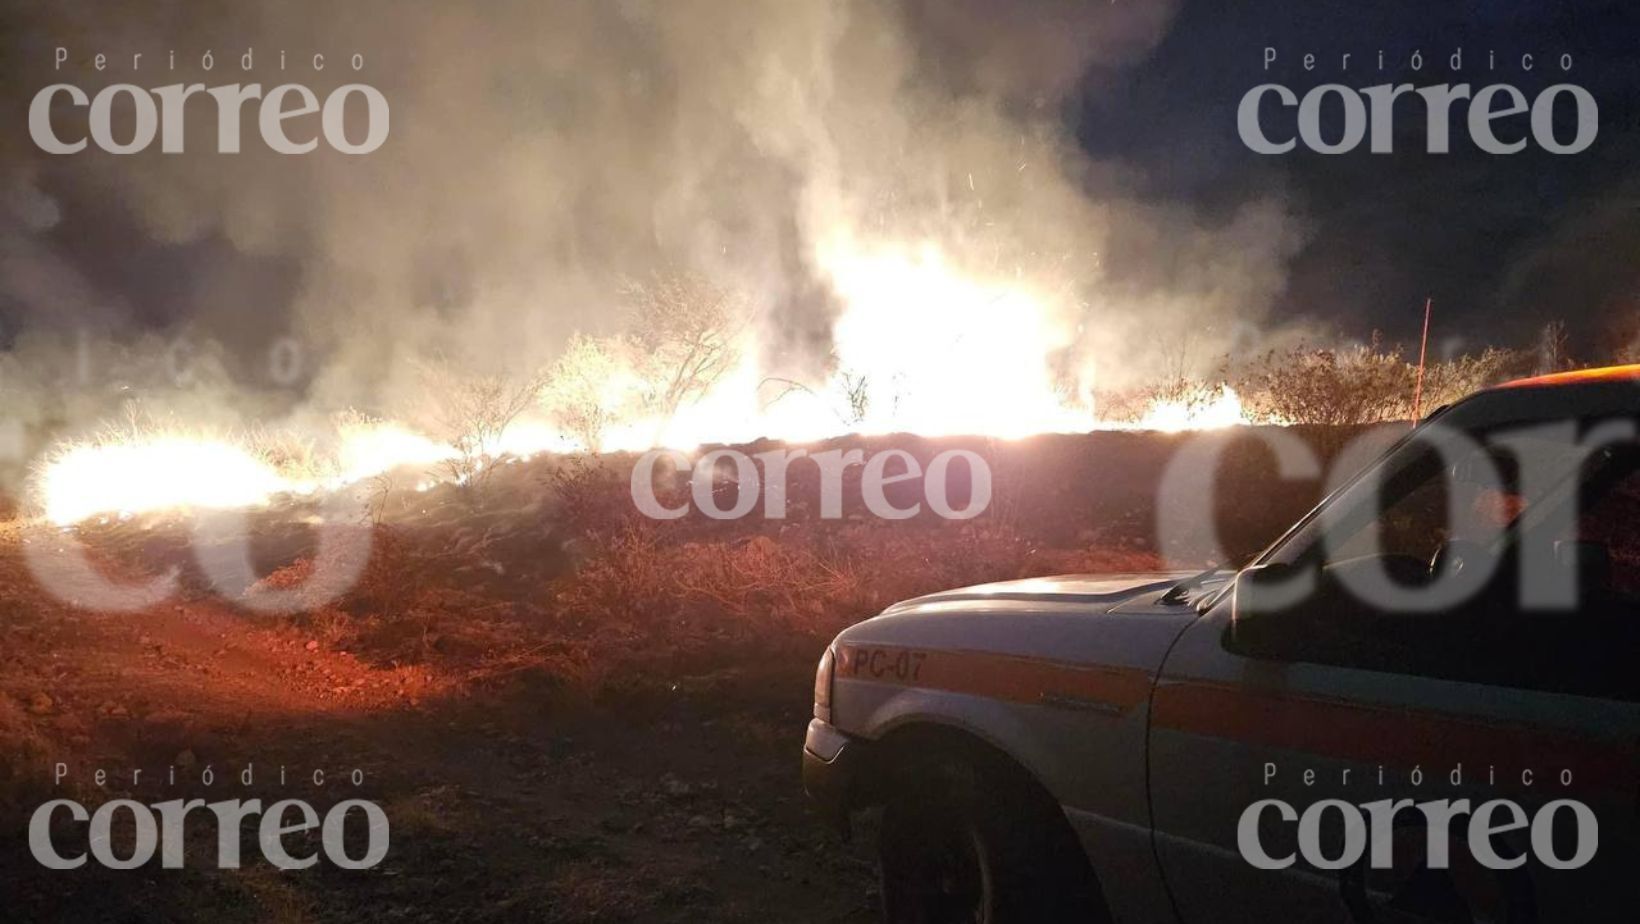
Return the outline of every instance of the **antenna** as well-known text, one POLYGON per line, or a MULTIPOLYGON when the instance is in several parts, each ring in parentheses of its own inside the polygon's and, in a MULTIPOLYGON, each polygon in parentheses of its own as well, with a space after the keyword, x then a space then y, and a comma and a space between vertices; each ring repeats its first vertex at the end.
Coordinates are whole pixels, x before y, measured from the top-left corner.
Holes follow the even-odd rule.
POLYGON ((1421 417, 1421 403, 1429 332, 1432 308, 1432 298, 1426 297, 1423 326, 1415 388, 1412 422, 1415 426, 1421 417))

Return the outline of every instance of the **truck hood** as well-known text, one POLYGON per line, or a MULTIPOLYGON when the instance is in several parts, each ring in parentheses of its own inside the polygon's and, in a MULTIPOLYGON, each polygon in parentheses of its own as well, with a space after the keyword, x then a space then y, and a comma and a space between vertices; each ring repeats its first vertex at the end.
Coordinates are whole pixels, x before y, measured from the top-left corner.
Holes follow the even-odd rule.
MULTIPOLYGON (((1080 671, 1093 670, 1101 677, 1111 673, 1134 690, 1146 690, 1175 638, 1199 616, 1189 601, 1161 601, 1164 594, 1193 572, 1150 572, 1047 577, 966 587, 906 600, 844 630, 834 644, 849 657, 876 657, 878 668, 890 654, 905 651, 924 658, 934 672, 916 680, 922 685, 958 689, 968 676, 1012 676, 1017 671, 1030 678, 1045 677, 1043 690, 1053 690, 1052 678, 1085 677, 1080 671)), ((869 729, 893 718, 892 712, 877 713, 865 723, 869 729)), ((1039 678, 1027 682, 1034 690, 1039 678)))
POLYGON ((1135 602, 1146 596, 1163 592, 1178 582, 1192 576, 1193 571, 1175 572, 1142 572, 1095 575, 1063 575, 983 584, 934 593, 899 602, 885 609, 882 615, 900 615, 922 610, 937 610, 983 608, 996 610, 1019 608, 1007 604, 1034 604, 1053 607, 1063 605, 1094 612, 1105 612, 1124 603, 1135 602), (968 604, 977 606, 949 607, 945 604, 968 604))

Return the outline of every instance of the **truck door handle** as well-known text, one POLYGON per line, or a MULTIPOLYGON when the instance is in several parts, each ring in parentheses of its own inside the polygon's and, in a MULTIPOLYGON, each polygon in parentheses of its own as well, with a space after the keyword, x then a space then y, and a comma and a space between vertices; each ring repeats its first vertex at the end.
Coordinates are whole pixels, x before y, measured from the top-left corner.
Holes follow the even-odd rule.
POLYGON ((1114 716, 1121 716, 1124 712, 1123 708, 1107 701, 1044 692, 1039 695, 1039 704, 1054 707, 1114 716))

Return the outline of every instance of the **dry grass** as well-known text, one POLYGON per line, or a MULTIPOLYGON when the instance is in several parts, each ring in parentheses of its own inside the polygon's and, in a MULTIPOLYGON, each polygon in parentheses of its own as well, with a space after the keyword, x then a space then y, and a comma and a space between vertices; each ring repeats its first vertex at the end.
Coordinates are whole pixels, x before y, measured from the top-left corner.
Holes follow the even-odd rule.
MULTIPOLYGON (((1323 349, 1302 346, 1266 354, 1231 377, 1234 386, 1255 418, 1286 424, 1355 425, 1412 419, 1418 378, 1417 351, 1383 344, 1376 334, 1369 343, 1351 348, 1323 349)), ((1421 414, 1507 379, 1534 371, 1534 357, 1530 352, 1491 348, 1449 359, 1426 359, 1421 406, 1421 414)))

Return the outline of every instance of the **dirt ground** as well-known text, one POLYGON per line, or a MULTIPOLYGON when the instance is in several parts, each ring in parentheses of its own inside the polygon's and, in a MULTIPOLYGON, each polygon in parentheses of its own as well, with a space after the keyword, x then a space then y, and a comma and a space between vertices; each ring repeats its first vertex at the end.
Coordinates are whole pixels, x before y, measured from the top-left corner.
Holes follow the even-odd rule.
MULTIPOLYGON (((446 491, 379 496, 371 568, 345 599, 298 615, 270 619, 204 587, 188 569, 184 526, 123 521, 79 530, 108 572, 182 570, 177 598, 135 613, 103 613, 75 606, 42 589, 23 558, 20 521, 0 530, 0 831, 0 888, 11 920, 232 920, 861 921, 874 919, 877 893, 868 844, 846 845, 820 822, 801 794, 797 761, 817 657, 836 630, 900 597, 970 582, 1057 572, 1151 568, 1161 563, 1150 524, 1157 475, 1177 439, 1119 433, 997 449, 998 510, 973 524, 820 522, 800 514, 784 524, 678 522, 661 531, 625 517, 619 465, 597 472, 514 466, 482 504, 446 491), (91 807, 125 796, 149 805, 171 799, 306 799, 320 811, 346 798, 379 803, 391 822, 391 851, 374 869, 277 871, 257 853, 254 819, 245 825, 242 869, 215 870, 215 824, 190 814, 186 868, 44 870, 29 853, 26 836, 31 812, 49 798, 74 798, 91 807), (1003 479, 1026 469, 1042 476, 1012 489, 1003 479)), ((1234 492, 1239 508, 1217 513, 1227 540, 1257 547, 1313 500, 1314 492, 1234 492)), ((307 550, 285 529, 296 511, 262 530, 260 573, 299 573, 307 550)), ((1255 454, 1230 463, 1249 484, 1269 461, 1255 454)), ((59 812, 58 841, 69 854, 75 830, 59 812)))
MULTIPOLYGON (((33 754, 12 761, 0 876, 13 920, 226 920, 489 919, 695 921, 866 921, 873 906, 872 866, 813 819, 796 783, 797 745, 808 707, 810 663, 788 660, 690 679, 690 686, 621 707, 573 704, 524 680, 474 694, 427 667, 375 667, 347 652, 311 646, 299 630, 256 628, 228 607, 197 602, 124 615, 79 613, 44 600, 11 597, 0 630, 5 696, 0 698, 0 730, 9 741, 30 740, 33 754), (21 836, 33 805, 67 791, 91 806, 122 795, 150 804, 172 798, 305 798, 321 807, 341 798, 362 797, 381 803, 393 825, 389 859, 374 870, 278 873, 252 852, 241 871, 46 871, 32 860, 21 836), (100 767, 115 778, 99 793, 91 775, 100 767), (59 760, 70 768, 60 786, 51 783, 59 760), (325 787, 311 786, 312 769, 328 771, 325 787), (357 789, 345 777, 356 768, 366 775, 357 789), (212 787, 199 782, 206 766, 215 772, 212 787), (239 785, 248 762, 254 786, 239 785), (288 785, 272 782, 284 766, 288 785), (147 772, 131 785, 133 767, 147 772)), ((27 585, 13 545, 0 561, 8 589, 27 585)), ((213 847, 208 826, 189 846, 202 862, 213 847)))

